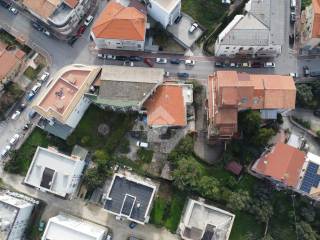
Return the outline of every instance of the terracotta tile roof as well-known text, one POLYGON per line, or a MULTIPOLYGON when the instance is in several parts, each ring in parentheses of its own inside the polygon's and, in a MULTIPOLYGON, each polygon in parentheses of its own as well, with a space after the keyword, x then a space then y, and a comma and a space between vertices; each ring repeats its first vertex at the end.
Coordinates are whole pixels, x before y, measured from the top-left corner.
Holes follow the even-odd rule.
POLYGON ((110 2, 106 7, 100 15, 94 24, 92 28, 93 35, 97 38, 112 39, 131 40, 135 40, 142 41, 145 39, 146 25, 146 15, 143 14, 134 7, 125 7, 120 4, 115 2, 110 2))
POLYGON ((64 0, 64 3, 68 5, 70 8, 74 9, 77 5, 79 2, 79 0, 64 0))
POLYGON ((182 86, 168 84, 164 84, 157 89, 154 95, 147 100, 144 106, 147 110, 147 119, 148 125, 159 126, 186 126, 186 108, 184 99, 182 86))
POLYGON ((237 109, 220 109, 217 114, 216 117, 216 124, 237 124, 237 119, 238 113, 237 109))
POLYGON ((47 19, 50 17, 57 7, 61 2, 61 0, 23 0, 23 4, 31 11, 43 18, 46 19, 47 19))
POLYGON ((20 60, 22 60, 26 54, 25 53, 25 52, 19 49, 18 49, 15 54, 16 57, 20 60))
POLYGON ((0 80, 6 77, 6 75, 10 73, 13 69, 14 70, 17 65, 21 63, 21 58, 23 52, 21 50, 13 51, 8 51, 4 48, 6 48, 6 45, 2 43, 0 43, 0 80))
POLYGON ((319 38, 320 36, 320 0, 312 0, 313 9, 314 13, 313 25, 312 32, 312 37, 315 38, 319 38))
POLYGON ((293 147, 283 143, 277 143, 272 149, 271 151, 260 158, 257 163, 254 170, 262 175, 269 176, 275 179, 284 183, 288 186, 294 187, 298 184, 300 172, 302 168, 305 161, 306 156, 304 152, 297 149, 293 147))

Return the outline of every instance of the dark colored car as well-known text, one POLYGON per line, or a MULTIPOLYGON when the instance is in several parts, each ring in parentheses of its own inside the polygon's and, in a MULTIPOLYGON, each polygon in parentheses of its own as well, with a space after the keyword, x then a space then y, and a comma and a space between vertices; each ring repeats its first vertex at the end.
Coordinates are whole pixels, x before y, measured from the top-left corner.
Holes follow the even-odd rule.
POLYGON ((226 65, 222 62, 215 62, 215 67, 223 67, 226 65))
POLYGON ((22 104, 20 105, 18 110, 21 112, 26 108, 26 104, 22 104))
POLYGON ((152 59, 148 58, 144 58, 144 63, 148 65, 149 67, 153 67, 154 65, 154 61, 152 59))
POLYGON ((138 225, 137 224, 136 222, 130 222, 129 226, 131 230, 132 229, 134 228, 138 225))
POLYGON ((180 78, 188 78, 189 76, 189 74, 184 72, 181 72, 177 73, 177 76, 180 78))
POLYGON ((37 30, 39 31, 43 31, 43 27, 39 24, 36 22, 32 22, 32 27, 37 30))
POLYGON ((317 110, 314 110, 313 115, 314 113, 314 116, 320 117, 320 109, 315 109, 317 110))
POLYGON ((9 9, 10 6, 11 5, 3 1, 0 1, 1 6, 3 6, 5 8, 9 9))
POLYGON ((70 46, 74 46, 72 45, 77 41, 78 37, 79 36, 75 36, 71 37, 68 41, 68 43, 70 46))
POLYGON ((116 60, 123 61, 129 60, 128 59, 128 57, 124 56, 116 56, 116 60))
POLYGON ((251 67, 254 68, 259 68, 263 67, 263 63, 259 62, 252 62, 251 67))
POLYGON ((131 61, 139 62, 143 61, 143 58, 138 56, 130 56, 129 59, 131 61))
POLYGON ((180 15, 175 19, 174 23, 177 24, 179 23, 182 18, 182 15, 180 15))
POLYGON ((172 64, 180 64, 180 59, 171 59, 170 62, 172 64))
POLYGON ((309 76, 310 75, 310 71, 308 66, 304 66, 303 69, 303 73, 305 77, 309 76))

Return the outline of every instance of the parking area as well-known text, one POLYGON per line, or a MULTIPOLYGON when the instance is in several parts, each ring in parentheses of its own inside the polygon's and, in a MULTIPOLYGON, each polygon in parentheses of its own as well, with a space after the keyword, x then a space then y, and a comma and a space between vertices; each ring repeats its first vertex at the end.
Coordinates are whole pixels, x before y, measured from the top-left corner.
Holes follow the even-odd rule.
POLYGON ((167 31, 172 35, 175 40, 185 48, 189 48, 200 38, 203 33, 203 31, 199 25, 193 32, 188 31, 190 30, 193 23, 195 23, 195 20, 194 20, 189 16, 183 13, 182 12, 182 17, 178 23, 174 23, 174 24, 167 27, 167 31))

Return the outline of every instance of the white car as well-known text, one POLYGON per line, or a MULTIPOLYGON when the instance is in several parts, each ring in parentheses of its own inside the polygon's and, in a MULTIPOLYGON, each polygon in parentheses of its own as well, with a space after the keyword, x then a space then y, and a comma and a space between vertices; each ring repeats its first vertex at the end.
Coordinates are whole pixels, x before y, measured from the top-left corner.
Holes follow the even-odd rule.
POLYGON ((14 146, 18 141, 20 137, 20 135, 19 134, 15 134, 10 140, 9 142, 11 146, 14 146))
POLYGON ((17 15, 18 14, 18 10, 15 8, 11 6, 9 9, 9 10, 12 14, 17 15))
POLYGON ((11 147, 12 146, 8 145, 1 151, 1 158, 2 158, 6 157, 11 149, 11 147))
POLYGON ((44 72, 39 79, 40 81, 45 82, 48 78, 50 74, 49 72, 44 72))
POLYGON ((85 19, 84 24, 85 26, 89 26, 92 21, 93 21, 94 17, 91 15, 90 15, 85 19))
POLYGON ((11 117, 12 120, 15 120, 20 116, 21 112, 17 110, 11 117))
POLYGON ((291 72, 293 73, 289 73, 289 76, 294 77, 292 78, 297 78, 298 77, 298 73, 291 72))
POLYGON ((197 23, 193 23, 189 29, 189 33, 193 33, 199 26, 197 23))
POLYGON ((136 144, 137 147, 148 148, 148 143, 139 141, 137 141, 136 144))
POLYGON ((48 36, 51 36, 50 32, 48 30, 44 29, 43 28, 43 32, 46 36, 50 37, 48 36))
POLYGON ((156 58, 156 63, 161 64, 166 64, 167 63, 167 59, 165 58, 156 58))
POLYGON ((40 84, 39 82, 35 84, 31 90, 35 95, 38 91, 39 91, 41 87, 41 82, 40 84))
POLYGON ((194 66, 195 64, 195 60, 185 60, 185 65, 190 66, 194 66))
POLYGON ((265 68, 275 68, 275 63, 273 62, 266 62, 264 65, 265 68))

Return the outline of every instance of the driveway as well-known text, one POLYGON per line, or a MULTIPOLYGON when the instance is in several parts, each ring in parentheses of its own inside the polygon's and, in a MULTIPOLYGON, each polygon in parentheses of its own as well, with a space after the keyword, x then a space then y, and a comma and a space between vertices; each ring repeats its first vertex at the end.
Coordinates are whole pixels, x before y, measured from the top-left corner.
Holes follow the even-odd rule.
POLYGON ((114 216, 108 213, 100 206, 85 202, 79 199, 69 200, 64 200, 49 194, 38 191, 33 188, 21 184, 23 181, 23 177, 17 175, 5 174, 0 174, 1 178, 11 187, 20 192, 25 194, 42 200, 48 204, 46 207, 42 217, 46 222, 51 217, 56 215, 60 212, 64 212, 84 219, 97 224, 108 227, 113 230, 114 240, 126 240, 130 236, 134 236, 146 240, 176 240, 180 238, 176 235, 172 234, 163 228, 157 228, 153 225, 147 224, 143 226, 138 225, 133 230, 128 227, 129 222, 125 221, 117 221, 114 216))
POLYGON ((298 118, 302 119, 311 123, 311 129, 316 132, 316 131, 320 130, 320 117, 318 117, 314 116, 313 111, 314 110, 302 109, 294 109, 296 110, 292 111, 292 115, 298 118))

